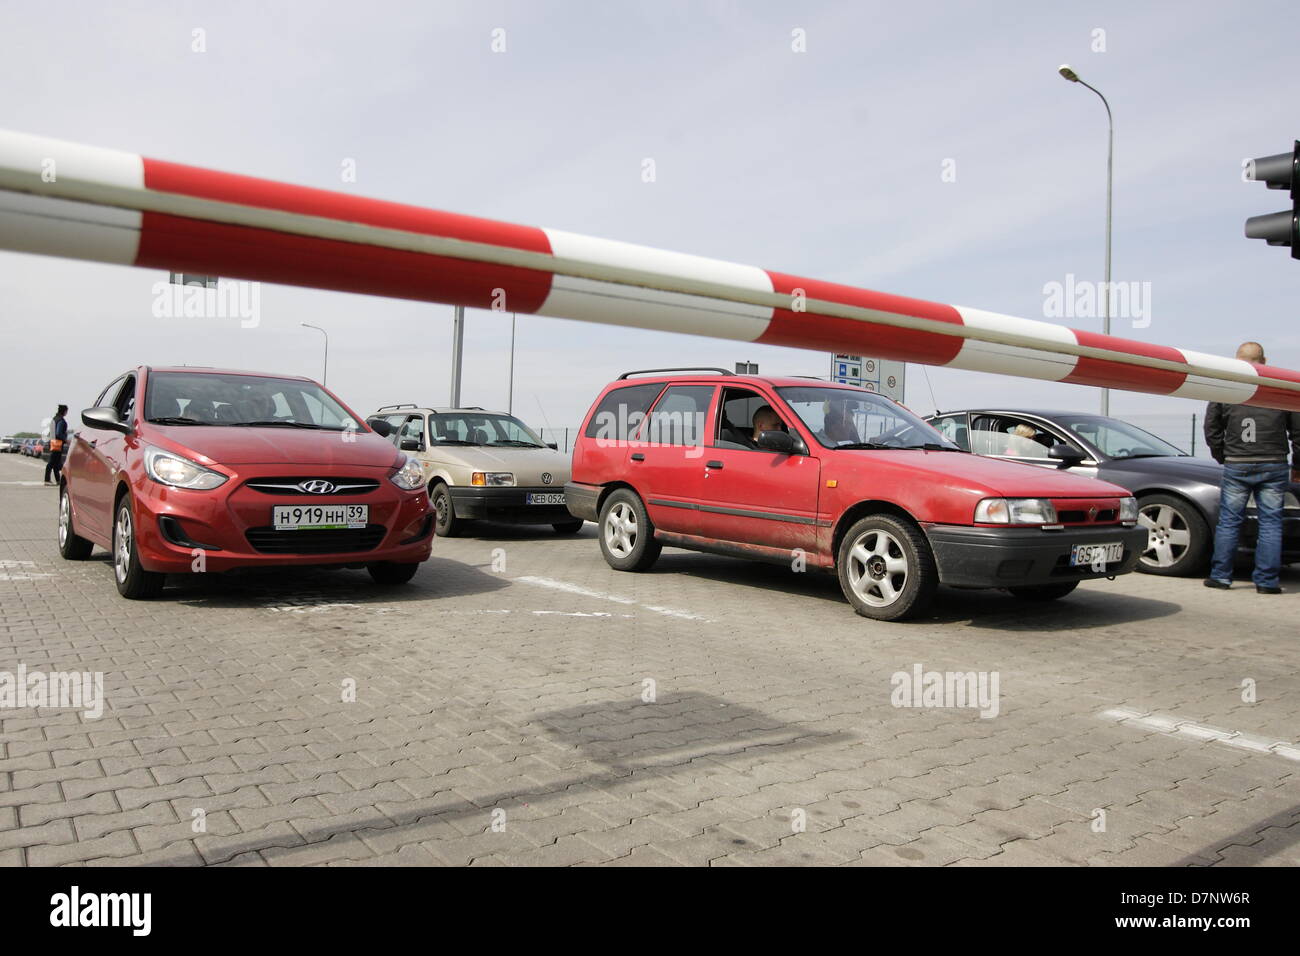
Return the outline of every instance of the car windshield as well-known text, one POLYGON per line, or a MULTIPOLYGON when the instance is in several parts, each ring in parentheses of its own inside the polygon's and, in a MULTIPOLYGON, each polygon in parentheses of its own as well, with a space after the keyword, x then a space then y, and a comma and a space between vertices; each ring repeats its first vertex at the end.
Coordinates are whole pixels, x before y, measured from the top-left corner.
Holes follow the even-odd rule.
POLYGON ((1113 418, 1089 415, 1064 416, 1055 421, 1096 447, 1104 454, 1113 459, 1125 459, 1147 457, 1188 457, 1187 453, 1173 445, 1129 423, 1113 418))
POLYGON ((794 411, 820 444, 828 448, 869 448, 892 449, 922 448, 957 451, 961 449, 912 412, 885 397, 864 390, 811 386, 779 387, 777 393, 794 411))
POLYGON ((145 404, 147 421, 159 424, 196 426, 200 425, 301 428, 339 431, 360 429, 361 423, 321 387, 312 381, 247 375, 201 372, 153 372, 148 375, 145 404))
POLYGON ((514 447, 547 447, 541 438, 519 420, 510 415, 487 413, 457 412, 430 415, 430 436, 435 444, 460 444, 514 447))

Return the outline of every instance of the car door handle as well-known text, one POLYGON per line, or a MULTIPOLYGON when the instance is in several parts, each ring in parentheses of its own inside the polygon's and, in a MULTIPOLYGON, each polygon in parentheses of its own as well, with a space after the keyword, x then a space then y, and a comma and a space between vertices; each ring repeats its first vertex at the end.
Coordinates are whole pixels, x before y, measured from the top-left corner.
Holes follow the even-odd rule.
POLYGON ((716 460, 712 460, 706 463, 706 469, 722 469, 724 466, 724 462, 716 460))
POLYGON ((645 460, 645 455, 642 453, 634 453, 630 456, 632 461, 640 462, 645 460))

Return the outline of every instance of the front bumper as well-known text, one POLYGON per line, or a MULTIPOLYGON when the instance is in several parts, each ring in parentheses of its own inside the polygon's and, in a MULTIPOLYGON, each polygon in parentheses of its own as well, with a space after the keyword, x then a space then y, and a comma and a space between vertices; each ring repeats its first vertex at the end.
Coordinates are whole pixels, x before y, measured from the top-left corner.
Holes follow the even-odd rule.
POLYGON ((448 489, 456 518, 481 519, 520 524, 548 524, 572 521, 572 517, 563 501, 557 504, 528 504, 528 495, 558 495, 564 499, 564 489, 560 485, 497 487, 467 486, 456 485, 448 489))
POLYGON ((1034 527, 979 527, 929 524, 925 529, 935 556, 941 584, 960 587, 1014 587, 1043 585, 1111 576, 1132 571, 1147 545, 1148 534, 1146 528, 1111 525, 1100 527, 1067 527, 1058 531, 1047 531, 1034 527), (1072 545, 1102 543, 1123 543, 1122 560, 1107 564, 1104 571, 1096 572, 1090 566, 1072 567, 1069 563, 1072 545))
MULTIPOLYGON (((257 492, 245 486, 244 482, 263 476, 246 473, 211 492, 180 490, 143 478, 132 483, 138 551, 144 569, 164 573, 217 572, 253 567, 356 565, 378 562, 419 563, 430 557, 434 535, 434 514, 425 491, 402 492, 382 477, 376 489, 362 494, 310 499, 257 492), (277 531, 270 527, 273 505, 358 503, 369 505, 368 528, 351 532, 277 531)), ((378 469, 376 477, 387 475, 378 469)))

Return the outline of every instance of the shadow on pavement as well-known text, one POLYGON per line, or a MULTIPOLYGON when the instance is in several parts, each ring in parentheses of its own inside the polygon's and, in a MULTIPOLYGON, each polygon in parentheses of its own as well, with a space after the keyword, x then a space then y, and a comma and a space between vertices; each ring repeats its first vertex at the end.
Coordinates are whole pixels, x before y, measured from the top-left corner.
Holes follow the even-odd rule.
MULTIPOLYGON (((534 807, 577 787, 598 788, 609 793, 632 783, 644 788, 646 779, 654 779, 701 759, 734 757, 743 753, 758 760, 852 740, 854 735, 843 732, 819 732, 766 716, 755 710, 707 694, 689 693, 665 696, 653 704, 624 698, 540 714, 524 725, 510 728, 516 734, 537 726, 561 744, 577 748, 583 757, 609 767, 608 773, 580 774, 528 788, 516 788, 466 799, 454 791, 453 784, 424 801, 424 806, 405 811, 396 820, 382 815, 362 817, 350 823, 316 827, 306 818, 301 825, 312 834, 299 840, 234 834, 206 855, 211 863, 225 862, 245 853, 274 848, 292 849, 323 844, 339 834, 400 833, 430 822, 478 819, 488 831, 491 811, 534 807), (630 738, 642 736, 634 745, 630 738)), ((192 857, 185 855, 170 861, 153 861, 150 865, 192 865, 192 857)), ((707 763, 692 769, 703 776, 710 770, 707 763)), ((734 842, 741 848, 750 844, 738 837, 734 842)), ((421 837, 413 835, 410 843, 421 843, 421 837)), ((113 862, 130 866, 130 858, 113 862)))
POLYGON ((373 582, 367 571, 323 568, 270 568, 209 575, 175 575, 168 578, 168 586, 157 600, 207 608, 250 608, 299 604, 344 603, 362 605, 423 601, 488 592, 508 587, 509 583, 503 576, 486 572, 462 562, 434 557, 423 564, 412 581, 405 585, 381 586, 373 582))

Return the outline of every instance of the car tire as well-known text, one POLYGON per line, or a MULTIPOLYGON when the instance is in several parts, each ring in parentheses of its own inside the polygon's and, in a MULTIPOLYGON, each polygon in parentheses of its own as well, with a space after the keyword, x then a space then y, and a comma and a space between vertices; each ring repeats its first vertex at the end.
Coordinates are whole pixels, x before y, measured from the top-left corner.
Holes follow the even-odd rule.
POLYGON ((570 521, 553 523, 552 528, 559 534, 569 535, 579 533, 586 522, 582 519, 577 519, 570 521))
POLYGON ((873 514, 860 519, 851 526, 843 538, 837 552, 836 568, 843 593, 858 614, 875 620, 898 621, 919 615, 929 607, 938 584, 938 571, 929 542, 921 530, 909 521, 887 514, 873 514))
POLYGON ((121 496, 115 509, 113 527, 113 564, 115 580, 118 592, 125 598, 133 600, 144 600, 156 597, 163 589, 165 574, 145 570, 140 564, 135 530, 136 526, 130 495, 126 494, 121 496))
POLYGON ((658 558, 663 545, 654 535, 654 527, 640 497, 630 489, 622 488, 611 493, 600 510, 599 533, 601 551, 607 563, 616 570, 638 572, 648 570, 658 558))
POLYGON ((1015 597, 1027 600, 1038 601, 1044 601, 1055 600, 1067 596, 1077 588, 1078 581, 1072 581, 1046 585, 1013 587, 1007 589, 1015 597))
POLYGON ((383 586, 395 586, 408 583, 415 575, 420 567, 418 563, 375 562, 367 565, 367 569, 375 584, 383 586))
POLYGON ((1169 576, 1198 576, 1205 566, 1211 545, 1211 529, 1195 505, 1180 497, 1158 493, 1143 496, 1138 500, 1139 524, 1148 529, 1148 547, 1139 558, 1136 570, 1151 574, 1169 576))
POLYGON ((80 561, 89 558, 93 549, 93 543, 75 534, 70 498, 65 484, 60 487, 58 535, 59 553, 65 560, 80 561))
POLYGON ((436 521, 436 535, 440 537, 456 537, 462 533, 466 524, 464 520, 455 516, 454 507, 447 484, 438 481, 432 486, 429 497, 435 509, 436 521))

